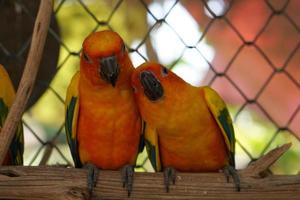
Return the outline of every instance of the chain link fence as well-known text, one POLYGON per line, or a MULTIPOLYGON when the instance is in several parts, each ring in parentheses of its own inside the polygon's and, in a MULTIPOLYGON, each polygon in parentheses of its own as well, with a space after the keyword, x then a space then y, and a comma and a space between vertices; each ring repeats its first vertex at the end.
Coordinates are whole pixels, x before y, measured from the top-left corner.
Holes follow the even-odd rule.
MULTIPOLYGON (((236 160, 238 168, 242 168, 271 149, 286 142, 293 142, 293 147, 275 165, 270 171, 277 173, 296 174, 300 169, 300 129, 299 125, 300 113, 300 48, 299 13, 300 5, 299 1, 228 1, 224 0, 190 1, 120 0, 116 1, 76 0, 55 0, 53 19, 57 20, 60 31, 52 24, 49 30, 49 34, 55 44, 59 44, 60 52, 55 76, 50 85, 44 80, 37 82, 47 88, 42 97, 24 114, 25 138, 26 145, 25 154, 25 165, 61 164, 66 165, 73 165, 65 138, 64 121, 64 101, 66 89, 72 76, 79 68, 79 57, 83 39, 91 32, 108 29, 118 32, 124 39, 128 50, 135 66, 149 60, 161 62, 187 81, 194 85, 209 85, 216 89, 225 99, 228 104, 235 123, 237 146, 236 160)), ((152 171, 145 152, 138 157, 138 171, 152 171)), ((34 21, 35 13, 30 12, 26 1, 15 0, 15 9, 20 9, 34 21)), ((0 53, 7 58, 18 58, 19 54, 11 52, 0 40, 0 53)), ((21 50, 27 49, 29 45, 28 37, 21 50)))

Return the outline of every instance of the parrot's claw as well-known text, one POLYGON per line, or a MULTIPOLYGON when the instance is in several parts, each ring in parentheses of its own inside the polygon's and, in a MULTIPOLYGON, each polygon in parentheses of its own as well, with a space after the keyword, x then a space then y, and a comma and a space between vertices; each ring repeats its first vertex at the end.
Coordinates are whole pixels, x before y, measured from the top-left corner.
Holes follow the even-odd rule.
POLYGON ((87 182, 88 191, 90 196, 92 195, 93 189, 96 185, 98 177, 99 170, 94 164, 88 163, 84 165, 84 168, 88 169, 87 182))
POLYGON ((131 165, 128 165, 124 166, 121 170, 121 174, 122 178, 123 188, 127 187, 126 188, 126 189, 128 193, 128 197, 130 197, 132 190, 133 183, 134 171, 134 167, 131 165))
POLYGON ((164 169, 164 182, 166 190, 166 192, 169 192, 169 188, 170 182, 171 180, 174 186, 176 179, 176 171, 175 169, 171 167, 168 167, 164 169))
POLYGON ((230 173, 227 167, 226 166, 223 170, 226 180, 227 183, 229 183, 230 175, 230 173))
POLYGON ((229 177, 231 176, 234 182, 236 188, 236 192, 237 190, 239 193, 240 189, 240 179, 238 174, 234 167, 233 167, 229 165, 224 168, 224 173, 226 177, 227 183, 229 182, 229 177))

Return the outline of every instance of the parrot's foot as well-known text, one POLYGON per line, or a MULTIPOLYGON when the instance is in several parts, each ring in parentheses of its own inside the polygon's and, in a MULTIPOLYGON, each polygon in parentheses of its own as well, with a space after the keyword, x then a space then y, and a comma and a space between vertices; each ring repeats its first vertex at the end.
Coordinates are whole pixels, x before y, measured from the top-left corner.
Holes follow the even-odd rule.
POLYGON ((229 177, 232 176, 232 178, 235 184, 236 190, 237 191, 239 192, 240 190, 240 180, 239 176, 237 172, 234 168, 235 167, 233 167, 229 165, 227 165, 224 169, 224 173, 226 177, 227 183, 229 182, 229 177))
POLYGON ((122 178, 123 188, 127 188, 126 189, 128 193, 128 196, 129 198, 132 191, 133 181, 134 171, 134 167, 131 165, 127 165, 125 166, 121 169, 121 174, 122 178))
POLYGON ((166 192, 169 192, 169 188, 170 182, 171 180, 174 186, 176 179, 176 171, 175 169, 171 167, 168 167, 164 169, 164 182, 166 190, 166 192))
POLYGON ((88 191, 90 196, 92 195, 93 189, 96 185, 98 176, 99 170, 95 165, 91 163, 87 163, 82 167, 88 169, 87 182, 88 191))

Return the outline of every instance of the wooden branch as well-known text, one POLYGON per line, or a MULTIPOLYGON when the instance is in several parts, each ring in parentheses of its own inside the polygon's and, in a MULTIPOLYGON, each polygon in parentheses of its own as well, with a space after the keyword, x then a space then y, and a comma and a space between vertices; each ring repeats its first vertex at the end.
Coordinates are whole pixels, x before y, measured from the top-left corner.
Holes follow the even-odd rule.
MULTIPOLYGON (((234 185, 231 180, 228 184, 223 173, 177 173, 176 185, 172 185, 169 193, 165 193, 165 188, 163 184, 163 173, 135 173, 134 177, 133 190, 130 198, 127 197, 127 192, 122 187, 120 171, 100 171, 96 188, 94 190, 92 199, 266 199, 300 199, 300 175, 290 176, 276 176, 272 175, 265 177, 254 177, 246 173, 240 172, 241 178, 241 192, 236 192, 234 185)), ((0 168, 0 199, 88 199, 87 184, 87 170, 83 169, 52 167, 20 167, 4 166, 0 168)), ((284 148, 280 147, 279 150, 286 149, 287 145, 284 148)), ((257 161, 255 165, 261 162, 257 161)), ((269 156, 273 156, 272 152, 269 156)))
POLYGON ((262 176, 260 175, 264 172, 277 160, 290 148, 292 144, 290 143, 286 143, 288 144, 285 144, 280 147, 276 148, 272 150, 262 157, 256 161, 252 163, 244 170, 243 171, 244 174, 249 174, 247 175, 255 177, 262 176))
POLYGON ((33 32, 31 45, 26 63, 22 77, 17 91, 16 98, 10 110, 1 132, 0 143, 0 164, 2 164, 17 127, 17 125, 21 119, 23 113, 28 100, 31 94, 34 84, 43 51, 44 46, 48 30, 53 4, 53 0, 42 0, 39 9, 35 23, 33 32))
MULTIPOLYGON (((261 199, 267 198, 280 199, 300 198, 300 176, 270 176, 263 178, 256 178, 245 176, 241 176, 241 191, 237 193, 232 182, 226 183, 225 176, 221 173, 178 173, 176 184, 170 187, 170 192, 166 194, 163 182, 163 173, 135 173, 134 179, 133 190, 130 199, 190 199, 194 198, 199 199, 242 199, 246 198, 261 199)), ((88 199, 87 185, 86 181, 87 177, 87 172, 83 169, 48 167, 0 167, 0 199, 82 199, 88 199)), ((120 172, 116 171, 100 171, 96 188, 93 193, 93 199, 127 199, 127 193, 122 186, 120 172)))

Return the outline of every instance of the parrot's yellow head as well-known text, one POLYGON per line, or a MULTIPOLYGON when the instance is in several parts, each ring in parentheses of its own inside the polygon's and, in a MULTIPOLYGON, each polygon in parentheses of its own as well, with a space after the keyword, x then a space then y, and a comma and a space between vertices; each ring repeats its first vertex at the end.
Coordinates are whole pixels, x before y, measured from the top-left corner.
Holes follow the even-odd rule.
POLYGON ((116 33, 112 31, 106 30, 92 33, 85 39, 83 43, 83 47, 80 59, 81 69, 83 72, 93 84, 99 85, 100 84, 111 84, 114 88, 122 70, 121 67, 122 64, 128 57, 124 43, 121 37, 116 33))
POLYGON ((132 86, 136 95, 136 96, 143 95, 141 96, 145 96, 151 101, 156 101, 161 99, 164 98, 166 93, 170 92, 171 91, 166 91, 173 87, 168 87, 168 86, 173 84, 177 84, 181 82, 179 77, 175 74, 165 67, 157 63, 150 62, 146 62, 138 67, 133 73, 132 76, 132 86))

